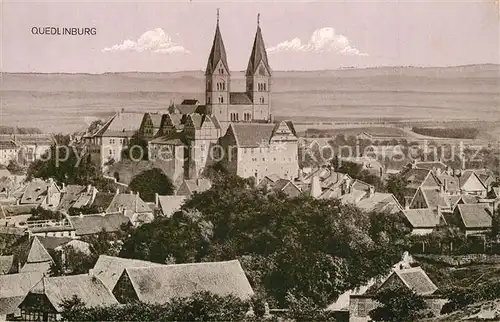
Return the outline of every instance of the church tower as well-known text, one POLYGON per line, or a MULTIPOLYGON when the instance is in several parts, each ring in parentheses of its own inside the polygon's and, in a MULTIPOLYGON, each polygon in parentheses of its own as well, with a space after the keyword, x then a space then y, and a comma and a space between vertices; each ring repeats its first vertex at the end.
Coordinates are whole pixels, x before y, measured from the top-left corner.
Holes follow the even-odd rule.
POLYGON ((260 26, 260 13, 257 19, 257 29, 251 54, 246 72, 246 91, 253 103, 253 120, 261 120, 270 121, 272 117, 271 112, 271 69, 269 64, 260 26))
POLYGON ((215 34, 212 47, 208 61, 205 74, 206 82, 206 98, 207 114, 215 116, 223 124, 229 122, 228 113, 230 86, 230 71, 228 66, 226 53, 219 26, 219 10, 217 10, 217 22, 215 34))

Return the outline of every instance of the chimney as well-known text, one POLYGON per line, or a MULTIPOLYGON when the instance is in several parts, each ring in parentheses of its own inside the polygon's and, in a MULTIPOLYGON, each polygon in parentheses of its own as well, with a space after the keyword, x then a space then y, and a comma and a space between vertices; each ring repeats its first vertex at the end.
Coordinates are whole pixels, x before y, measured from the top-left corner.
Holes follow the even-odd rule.
POLYGON ((374 196, 375 190, 374 186, 372 185, 370 185, 369 190, 369 195, 368 197, 370 198, 374 196))
POLYGON ((130 191, 130 195, 133 195, 134 193, 131 189, 130 191))
POLYGON ((466 163, 465 165, 466 159, 465 161, 465 156, 463 153, 462 157, 462 161, 461 159, 462 163, 461 165, 461 169, 463 172, 466 168, 466 163))
POLYGON ((298 171, 298 181, 301 182, 303 181, 303 170, 299 168, 298 171))
POLYGON ((119 195, 120 193, 120 191, 118 187, 116 190, 116 195, 119 195))
POLYGON ((316 198, 320 196, 322 192, 320 182, 319 177, 315 175, 311 179, 311 185, 310 196, 314 198, 316 198))
POLYGON ((159 205, 159 194, 157 193, 155 193, 155 206, 158 207, 159 205))
POLYGON ((92 185, 89 184, 87 187, 87 193, 90 193, 92 188, 92 185))
POLYGON ((83 218, 84 214, 83 216, 83 213, 80 212, 79 217, 82 218, 83 218))
POLYGON ((417 160, 415 159, 413 159, 411 164, 411 168, 416 168, 417 166, 417 160))
POLYGON ((88 274, 90 277, 95 277, 94 270, 93 269, 89 269, 88 274))
POLYGON ((65 191, 66 190, 66 186, 65 183, 62 183, 62 191, 65 191))
POLYGON ((408 196, 405 196, 404 199, 405 205, 405 209, 410 209, 410 208, 412 197, 408 196))

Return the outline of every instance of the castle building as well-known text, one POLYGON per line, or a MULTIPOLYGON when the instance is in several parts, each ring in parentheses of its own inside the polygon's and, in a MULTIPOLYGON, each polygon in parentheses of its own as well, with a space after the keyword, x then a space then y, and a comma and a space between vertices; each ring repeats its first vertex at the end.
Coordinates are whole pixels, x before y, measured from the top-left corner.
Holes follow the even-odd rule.
POLYGON ((243 177, 254 177, 258 182, 267 175, 274 174, 282 178, 294 178, 298 172, 298 139, 292 123, 288 121, 273 123, 271 108, 272 72, 268 60, 261 29, 258 23, 252 49, 245 74, 246 86, 244 92, 231 91, 231 73, 227 60, 227 56, 217 16, 217 21, 215 33, 205 72, 205 106, 194 100, 185 100, 178 106, 173 105, 171 113, 163 115, 161 122, 147 114, 143 126, 147 124, 147 134, 158 133, 149 143, 150 157, 157 158, 161 156, 175 159, 176 169, 176 177, 182 172, 185 179, 199 178, 206 167, 215 162, 222 162, 229 171, 243 177))

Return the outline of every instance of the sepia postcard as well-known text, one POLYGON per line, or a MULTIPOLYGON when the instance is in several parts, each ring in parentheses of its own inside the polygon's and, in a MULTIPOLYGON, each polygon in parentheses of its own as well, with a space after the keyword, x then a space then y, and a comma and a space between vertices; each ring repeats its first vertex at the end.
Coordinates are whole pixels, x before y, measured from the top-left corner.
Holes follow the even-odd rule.
POLYGON ((411 321, 500 320, 500 24, 499 0, 296 0, 292 1, 126 0, 0 0, 0 321, 411 321))

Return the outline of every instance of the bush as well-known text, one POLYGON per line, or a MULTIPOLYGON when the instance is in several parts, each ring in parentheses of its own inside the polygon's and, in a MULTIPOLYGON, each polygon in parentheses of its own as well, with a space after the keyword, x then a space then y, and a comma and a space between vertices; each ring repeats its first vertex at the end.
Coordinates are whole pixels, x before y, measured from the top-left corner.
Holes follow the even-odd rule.
POLYGON ((479 130, 475 128, 434 128, 416 127, 412 127, 412 131, 418 134, 435 137, 449 138, 464 139, 475 139, 479 133, 479 130))

